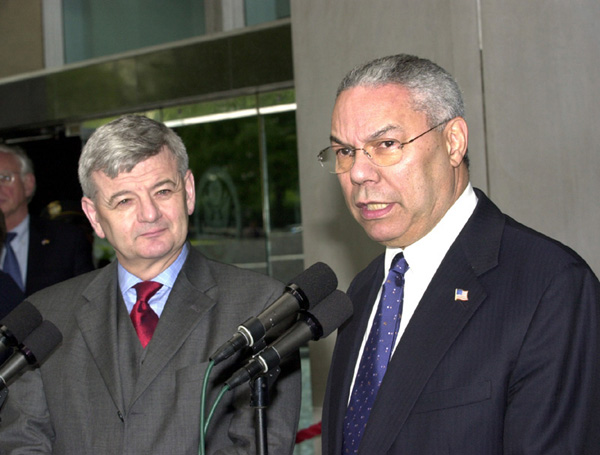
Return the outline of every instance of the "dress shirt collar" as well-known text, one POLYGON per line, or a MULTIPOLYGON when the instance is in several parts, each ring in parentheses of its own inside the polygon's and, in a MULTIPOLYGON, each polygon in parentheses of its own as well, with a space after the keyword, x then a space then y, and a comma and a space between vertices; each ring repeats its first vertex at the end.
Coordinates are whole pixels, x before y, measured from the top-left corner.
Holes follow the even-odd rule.
POLYGON ((30 216, 28 213, 26 216, 21 223, 20 223, 13 229, 9 232, 13 232, 17 234, 17 239, 25 234, 29 229, 29 224, 30 216))
POLYGON ((399 248, 387 248, 385 254, 385 271, 389 270, 394 256, 399 252, 403 252, 409 267, 409 272, 419 274, 424 273, 432 277, 444 257, 475 209, 478 201, 470 182, 461 195, 439 222, 428 234, 403 250, 399 248))
MULTIPOLYGON (((149 304, 156 313, 160 317, 166 303, 168 296, 174 285, 180 271, 188 256, 190 246, 186 241, 181 252, 173 263, 165 270, 151 280, 161 283, 163 285, 155 295, 150 300, 149 304)), ((118 274, 119 286, 129 313, 131 311, 136 301, 137 295, 136 290, 131 287, 143 280, 129 272, 119 263, 118 266, 118 274)))

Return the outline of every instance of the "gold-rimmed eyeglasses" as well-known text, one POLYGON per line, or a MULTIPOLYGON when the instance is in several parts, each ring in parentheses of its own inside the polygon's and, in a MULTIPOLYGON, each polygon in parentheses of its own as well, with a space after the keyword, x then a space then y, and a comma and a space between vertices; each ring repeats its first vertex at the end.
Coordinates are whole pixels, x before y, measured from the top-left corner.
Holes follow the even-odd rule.
POLYGON ((379 138, 368 142, 361 148, 354 148, 339 144, 329 146, 319 152, 317 158, 321 166, 333 174, 341 174, 351 170, 355 162, 357 152, 362 151, 376 166, 383 167, 391 166, 400 162, 402 155, 403 148, 430 132, 451 120, 447 119, 424 132, 407 141, 403 142, 392 138, 379 138))

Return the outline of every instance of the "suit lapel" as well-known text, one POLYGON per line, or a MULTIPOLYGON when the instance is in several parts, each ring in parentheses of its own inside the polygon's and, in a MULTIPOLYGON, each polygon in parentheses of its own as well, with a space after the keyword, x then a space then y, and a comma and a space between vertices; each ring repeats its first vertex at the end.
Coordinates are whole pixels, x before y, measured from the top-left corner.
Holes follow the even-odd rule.
POLYGON ((431 375, 444 355, 483 300, 486 295, 469 266, 458 251, 450 251, 444 260, 413 315, 389 365, 372 410, 361 448, 366 453, 385 453, 396 438, 431 375), (469 301, 465 302, 455 300, 455 292, 456 288, 468 290, 469 301), (368 447, 377 447, 377 451, 366 450, 368 447))
MULTIPOLYGON (((217 302, 204 293, 216 286, 201 255, 193 247, 170 295, 153 337, 147 348, 146 356, 138 377, 130 404, 139 397, 179 349, 207 310, 217 302)), ((126 408, 124 401, 120 376, 117 327, 118 293, 117 262, 115 261, 104 268, 84 292, 83 296, 88 301, 77 311, 76 318, 82 334, 116 407, 121 410, 126 408)))
POLYGON ((496 265, 504 222, 502 214, 482 193, 478 192, 479 203, 473 215, 446 255, 422 298, 403 335, 393 356, 379 391, 361 444, 360 453, 386 453, 396 439, 426 384, 439 363, 486 296, 486 292, 479 282, 478 276, 496 265), (456 289, 468 290, 468 301, 455 300, 456 289))
POLYGON ((135 402, 178 351, 209 309, 216 304, 215 300, 206 295, 209 289, 215 288, 216 284, 209 272, 202 256, 194 248, 190 248, 189 255, 179 275, 171 292, 152 339, 148 345, 145 359, 140 371, 133 395, 131 403, 135 402))
MULTIPOLYGON (((342 447, 343 422, 350 393, 350 388, 354 373, 355 366, 358 361, 358 355, 362 342, 362 338, 353 334, 365 333, 371 310, 378 293, 378 287, 372 284, 381 283, 383 279, 383 255, 379 255, 363 273, 352 291, 354 307, 354 313, 351 319, 342 326, 337 336, 335 354, 331 366, 331 378, 329 386, 329 399, 323 412, 336 418, 331 424, 333 428, 323 430, 329 435, 335 435, 336 439, 327 441, 331 448, 325 448, 325 453, 341 453, 342 447)), ((329 425, 330 419, 326 416, 323 420, 324 425, 329 425)))
POLYGON ((118 360, 117 311, 118 307, 117 292, 118 294, 117 263, 116 261, 105 267, 85 290, 82 296, 88 301, 78 311, 76 315, 77 322, 90 352, 96 364, 117 409, 123 410, 124 406, 118 360))

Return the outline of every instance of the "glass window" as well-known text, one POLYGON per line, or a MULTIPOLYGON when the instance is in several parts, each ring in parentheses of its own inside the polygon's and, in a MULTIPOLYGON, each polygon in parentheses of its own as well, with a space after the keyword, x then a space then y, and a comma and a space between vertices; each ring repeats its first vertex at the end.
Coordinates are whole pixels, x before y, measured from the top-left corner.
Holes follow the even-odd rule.
POLYGON ((204 35, 210 33, 225 31, 246 26, 251 26, 284 18, 290 16, 290 0, 248 0, 237 2, 224 2, 218 0, 62 0, 64 36, 64 63, 71 63, 101 57, 204 35))
POLYGON ((244 0, 244 6, 246 21, 246 25, 250 26, 266 22, 280 19, 290 17, 290 0, 244 0))
POLYGON ((196 180, 196 208, 191 218, 190 237, 191 243, 209 257, 255 270, 288 281, 303 270, 301 225, 295 126, 295 112, 282 112, 273 114, 212 122, 174 128, 186 144, 190 158, 190 165, 196 180))
POLYGON ((63 0, 63 12, 65 55, 65 63, 70 63, 184 39, 205 34, 205 15, 204 0, 126 0, 63 0))

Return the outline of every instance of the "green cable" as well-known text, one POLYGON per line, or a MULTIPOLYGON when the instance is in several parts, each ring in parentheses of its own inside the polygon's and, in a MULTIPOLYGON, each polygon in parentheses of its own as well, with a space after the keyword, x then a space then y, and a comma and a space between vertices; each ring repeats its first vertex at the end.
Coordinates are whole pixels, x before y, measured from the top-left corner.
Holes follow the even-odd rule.
POLYGON ((204 429, 205 433, 206 433, 211 420, 216 409, 219 403, 225 394, 226 392, 230 390, 230 386, 226 383, 222 388, 216 400, 215 401, 207 419, 204 429))
POLYGON ((203 384, 202 388, 200 412, 200 436, 199 451, 199 455, 205 455, 205 430, 204 432, 205 424, 204 425, 205 417, 206 395, 208 385, 208 381, 211 371, 214 366, 214 360, 211 360, 205 372, 203 384))

